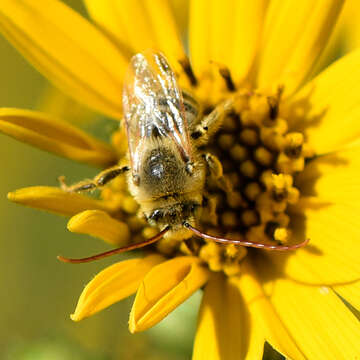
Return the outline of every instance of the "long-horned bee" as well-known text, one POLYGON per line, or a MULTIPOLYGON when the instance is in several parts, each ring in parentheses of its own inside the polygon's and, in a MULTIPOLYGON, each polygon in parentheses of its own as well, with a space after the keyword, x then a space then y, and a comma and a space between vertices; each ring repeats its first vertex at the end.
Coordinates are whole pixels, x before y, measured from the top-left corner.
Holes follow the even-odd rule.
POLYGON ((179 88, 175 75, 166 59, 160 52, 150 52, 133 55, 124 83, 123 101, 124 117, 128 141, 128 154, 130 166, 122 167, 118 166, 104 171, 91 181, 68 187, 62 181, 62 188, 67 191, 86 191, 102 186, 120 174, 128 172, 127 178, 129 190, 139 204, 142 213, 150 224, 162 229, 155 237, 144 241, 83 259, 71 259, 59 257, 62 261, 73 262, 85 262, 137 248, 153 243, 163 237, 170 237, 178 240, 187 239, 194 235, 222 243, 284 251, 298 248, 305 245, 307 241, 296 245, 288 246, 270 245, 239 240, 228 239, 205 234, 196 228, 203 203, 204 188, 207 174, 221 177, 220 163, 215 156, 201 150, 220 126, 225 113, 232 109, 233 99, 226 100, 205 117, 201 117, 197 103, 191 95, 179 88))

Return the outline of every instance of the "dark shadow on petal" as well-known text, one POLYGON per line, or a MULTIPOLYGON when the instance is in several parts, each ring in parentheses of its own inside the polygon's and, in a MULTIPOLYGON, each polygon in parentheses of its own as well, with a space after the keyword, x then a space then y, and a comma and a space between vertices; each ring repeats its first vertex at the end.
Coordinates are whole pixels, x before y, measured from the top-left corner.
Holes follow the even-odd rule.
POLYGON ((355 308, 353 305, 344 298, 338 294, 335 290, 333 290, 334 292, 340 299, 345 305, 360 322, 360 310, 355 308))
POLYGON ((267 342, 265 342, 264 345, 264 350, 262 360, 286 360, 286 357, 282 355, 278 352, 267 342))
MULTIPOLYGON (((236 286, 228 282, 225 276, 221 273, 214 275, 218 278, 213 277, 206 286, 204 295, 203 302, 208 304, 215 322, 215 339, 209 339, 209 341, 216 341, 218 346, 221 359, 228 359, 230 346, 232 347, 231 352, 232 354, 238 347, 239 351, 236 358, 241 359, 245 358, 249 344, 249 336, 251 332, 250 319, 250 314, 242 296, 236 286)), ((201 321, 202 315, 202 310, 200 310, 199 321, 201 321)), ((206 354, 206 349, 200 350, 206 354)))
POLYGON ((287 121, 288 119, 289 131, 298 131, 306 134, 306 129, 317 126, 321 123, 323 118, 329 109, 327 108, 322 109, 315 113, 312 113, 313 109, 311 99, 315 89, 316 88, 312 87, 301 97, 295 100, 290 98, 289 102, 284 105, 287 121))

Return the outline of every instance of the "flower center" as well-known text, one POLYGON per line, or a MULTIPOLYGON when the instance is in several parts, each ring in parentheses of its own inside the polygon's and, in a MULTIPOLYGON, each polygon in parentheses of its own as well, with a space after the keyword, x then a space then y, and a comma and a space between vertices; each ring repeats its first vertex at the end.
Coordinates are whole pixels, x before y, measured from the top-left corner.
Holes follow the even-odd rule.
MULTIPOLYGON (((289 132, 287 120, 280 115, 281 88, 275 96, 268 96, 255 92, 245 92, 236 97, 233 111, 225 115, 221 128, 204 150, 213 154, 219 159, 223 169, 223 176, 215 179, 211 176, 207 177, 204 193, 204 205, 199 225, 207 234, 233 239, 245 239, 249 241, 267 244, 287 244, 291 238, 290 217, 288 213, 288 206, 294 204, 299 200, 300 193, 294 184, 294 175, 304 170, 305 160, 313 155, 301 132, 289 132)), ((157 251, 169 256, 188 254, 199 256, 206 263, 212 271, 223 271, 229 276, 240 272, 240 262, 248 252, 246 248, 230 244, 224 245, 194 237, 180 243, 169 239, 162 239, 156 244, 157 251)), ((103 190, 102 195, 106 200, 118 201, 120 217, 127 222, 133 234, 133 242, 140 241, 156 234, 159 230, 149 226, 138 214, 139 207, 127 191, 125 179, 120 177, 109 187, 103 190)), ((115 145, 124 142, 120 131, 114 138, 115 145)))

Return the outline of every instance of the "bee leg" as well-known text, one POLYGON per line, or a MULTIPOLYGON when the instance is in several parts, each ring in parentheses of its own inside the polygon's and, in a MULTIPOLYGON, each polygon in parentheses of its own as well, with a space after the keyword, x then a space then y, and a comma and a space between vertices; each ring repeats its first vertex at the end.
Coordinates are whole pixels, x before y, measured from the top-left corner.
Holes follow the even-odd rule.
POLYGON ((231 183, 228 178, 224 176, 223 171, 223 169, 221 163, 218 158, 214 155, 209 153, 205 153, 207 154, 203 154, 203 158, 204 158, 207 164, 209 170, 212 177, 218 184, 220 188, 226 192, 232 192, 232 188, 231 183))
POLYGON ((217 106, 209 115, 205 116, 201 122, 196 126, 194 130, 191 134, 192 139, 194 139, 197 145, 201 145, 206 144, 211 136, 218 130, 222 123, 226 114, 232 110, 234 100, 231 98, 225 101, 224 101, 217 106))
POLYGON ((65 177, 61 175, 58 179, 60 184, 61 189, 67 192, 80 192, 91 191, 103 186, 121 174, 131 169, 127 166, 114 166, 103 171, 94 177, 94 179, 86 180, 80 182, 73 185, 69 186, 65 183, 65 177))

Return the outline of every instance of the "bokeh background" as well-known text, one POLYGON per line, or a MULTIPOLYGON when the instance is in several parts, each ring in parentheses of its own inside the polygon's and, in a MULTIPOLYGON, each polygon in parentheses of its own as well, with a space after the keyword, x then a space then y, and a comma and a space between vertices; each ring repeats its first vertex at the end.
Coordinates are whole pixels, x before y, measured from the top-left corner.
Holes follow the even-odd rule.
MULTIPOLYGON (((198 293, 157 326, 141 334, 130 335, 126 326, 132 298, 117 304, 91 318, 75 324, 68 316, 75 308, 76 302, 83 287, 97 272, 117 260, 113 258, 94 263, 75 265, 59 263, 56 259, 57 254, 83 256, 109 249, 101 241, 85 236, 69 233, 66 229, 67 219, 10 203, 6 198, 7 193, 18 188, 37 185, 56 186, 58 175, 66 175, 70 182, 93 176, 97 170, 30 147, 0 134, 0 283, 2 288, 0 292, 0 358, 7 360, 60 360, 165 359, 190 359, 200 297, 198 293)), ((107 139, 117 124, 113 121, 105 119, 73 102, 55 89, 17 53, 5 39, 0 36, 0 106, 43 110, 62 117, 100 138, 107 139)), ((322 62, 322 68, 343 53, 359 45, 359 11, 360 5, 348 5, 336 35, 322 62), (355 16, 347 16, 355 11, 355 16)), ((67 0, 68 4, 86 16, 81 0, 67 0)))

